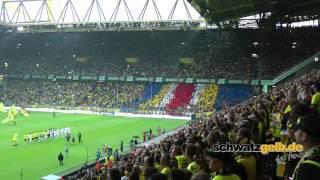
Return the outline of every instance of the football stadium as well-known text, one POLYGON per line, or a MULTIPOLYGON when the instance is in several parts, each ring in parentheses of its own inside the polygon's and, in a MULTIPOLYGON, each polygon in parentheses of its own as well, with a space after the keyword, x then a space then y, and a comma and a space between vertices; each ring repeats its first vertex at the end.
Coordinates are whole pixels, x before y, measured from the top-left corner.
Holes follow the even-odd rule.
POLYGON ((320 180, 320 16, 320 0, 269 1, 247 0, 236 1, 202 0, 0 0, 0 180, 9 180, 179 180, 320 180))

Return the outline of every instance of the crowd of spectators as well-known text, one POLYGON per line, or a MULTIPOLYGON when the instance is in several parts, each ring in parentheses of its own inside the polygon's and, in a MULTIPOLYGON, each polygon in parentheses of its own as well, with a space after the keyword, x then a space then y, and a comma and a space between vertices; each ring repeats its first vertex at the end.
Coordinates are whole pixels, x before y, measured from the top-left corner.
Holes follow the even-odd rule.
POLYGON ((196 111, 199 112, 203 111, 204 112, 211 112, 213 108, 213 105, 216 99, 218 91, 218 86, 216 85, 209 85, 205 87, 204 92, 200 95, 199 100, 196 105, 196 111))
POLYGON ((215 180, 240 179, 244 180, 265 179, 289 179, 294 176, 294 179, 320 179, 317 166, 307 165, 307 160, 319 163, 320 150, 319 131, 320 127, 319 120, 320 104, 319 100, 320 84, 320 71, 317 70, 285 84, 274 88, 268 93, 253 97, 244 103, 230 107, 226 107, 208 119, 201 119, 187 125, 173 135, 168 136, 159 143, 132 150, 130 154, 113 163, 113 167, 102 166, 98 169, 85 168, 66 178, 73 179, 128 179, 132 180, 139 179, 149 179, 153 180, 164 179, 182 180, 187 179, 215 180), (216 144, 234 143, 243 144, 261 144, 266 143, 270 144, 280 141, 287 145, 293 142, 301 144, 305 147, 305 153, 288 159, 288 153, 278 152, 265 155, 251 152, 220 152, 210 149, 216 144), (276 162, 284 157, 284 171, 276 162), (280 131, 287 132, 288 137, 283 135, 280 131))
POLYGON ((266 32, 259 30, 218 31, 218 30, 194 32, 190 31, 182 32, 140 32, 121 32, 121 36, 115 32, 71 34, 31 35, 17 35, 14 39, 0 36, 5 43, 0 50, 0 71, 4 74, 29 74, 84 75, 130 76, 153 77, 159 76, 176 78, 180 77, 240 79, 273 79, 276 75, 320 51, 319 43, 319 29, 310 29, 285 30, 274 32, 266 32), (191 62, 181 62, 179 58, 192 58, 191 62), (129 61, 125 58, 138 58, 134 61, 129 61))
POLYGON ((73 107, 84 106, 89 106, 105 108, 119 108, 123 106, 127 106, 142 96, 144 85, 137 83, 114 83, 84 82, 62 81, 52 81, 44 80, 46 81, 9 80, 6 84, 5 100, 7 104, 15 104, 20 106, 31 105, 67 106, 73 107))

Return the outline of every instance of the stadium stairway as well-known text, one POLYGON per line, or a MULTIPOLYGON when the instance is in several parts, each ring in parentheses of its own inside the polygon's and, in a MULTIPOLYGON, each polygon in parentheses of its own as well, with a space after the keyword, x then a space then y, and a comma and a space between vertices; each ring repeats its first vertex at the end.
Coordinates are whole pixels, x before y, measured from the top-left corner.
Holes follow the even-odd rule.
POLYGON ((237 104, 244 102, 246 100, 252 96, 252 87, 249 85, 220 85, 215 105, 215 109, 217 110, 221 110, 222 109, 224 104, 231 106, 237 104))
POLYGON ((180 107, 182 107, 189 104, 192 97, 192 95, 195 90, 195 85, 193 84, 187 84, 179 83, 175 90, 173 94, 174 94, 172 99, 171 100, 169 104, 167 104, 166 108, 169 110, 174 110, 180 107))

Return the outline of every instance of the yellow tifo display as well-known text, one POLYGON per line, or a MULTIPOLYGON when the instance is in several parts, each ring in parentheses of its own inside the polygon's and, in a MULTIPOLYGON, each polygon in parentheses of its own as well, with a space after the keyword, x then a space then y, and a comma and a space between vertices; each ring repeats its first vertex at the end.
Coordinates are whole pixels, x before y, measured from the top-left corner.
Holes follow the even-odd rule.
POLYGON ((146 103, 140 104, 139 109, 142 110, 146 110, 152 107, 155 107, 159 105, 164 97, 168 92, 170 88, 170 84, 167 84, 163 86, 158 94, 156 95, 155 96, 152 100, 147 101, 146 103))
POLYGON ((196 106, 198 111, 199 110, 206 112, 211 111, 212 111, 214 102, 215 102, 217 95, 218 89, 218 85, 212 84, 206 86, 202 94, 201 94, 196 106))

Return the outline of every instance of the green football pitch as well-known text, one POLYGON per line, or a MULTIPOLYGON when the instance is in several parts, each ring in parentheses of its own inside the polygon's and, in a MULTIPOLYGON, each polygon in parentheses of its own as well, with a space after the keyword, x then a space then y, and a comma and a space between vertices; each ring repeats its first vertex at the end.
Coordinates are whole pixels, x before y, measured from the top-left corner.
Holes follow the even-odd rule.
MULTIPOLYGON (((91 115, 67 114, 63 114, 57 113, 57 117, 53 118, 52 113, 44 113, 32 112, 29 117, 25 117, 18 115, 15 127, 11 122, 4 124, 0 124, 0 179, 21 180, 19 179, 32 180, 39 179, 44 176, 53 173, 63 171, 84 163, 87 159, 87 153, 89 160, 94 159, 96 150, 98 147, 102 149, 103 144, 108 144, 114 149, 119 149, 121 140, 123 140, 125 147, 129 145, 129 141, 134 135, 142 137, 142 132, 147 131, 150 127, 156 134, 158 125, 163 129, 169 130, 185 124, 184 120, 141 118, 135 118, 91 115), (77 141, 77 135, 79 131, 82 133, 83 144, 74 143, 69 145, 69 152, 68 157, 64 162, 64 166, 60 167, 57 159, 59 152, 64 152, 66 141, 63 136, 54 140, 48 140, 44 142, 28 144, 24 141, 24 134, 30 132, 52 128, 57 128, 71 127, 71 136, 75 136, 77 141), (18 135, 18 145, 12 147, 11 140, 16 132, 18 135)), ((0 113, 0 122, 7 117, 7 113, 0 113)))

